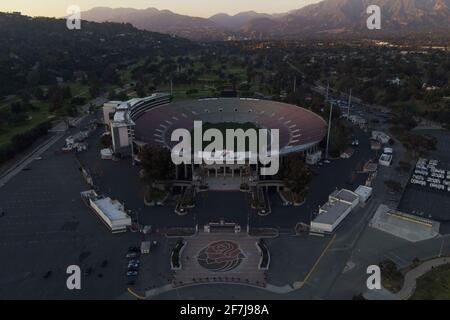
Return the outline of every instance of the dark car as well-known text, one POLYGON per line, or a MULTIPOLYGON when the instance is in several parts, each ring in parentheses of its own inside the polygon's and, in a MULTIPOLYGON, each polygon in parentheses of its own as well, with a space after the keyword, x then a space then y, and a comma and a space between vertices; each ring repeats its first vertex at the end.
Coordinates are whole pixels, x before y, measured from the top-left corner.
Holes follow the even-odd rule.
POLYGON ((134 252, 130 253, 129 252, 126 256, 127 259, 134 259, 138 257, 138 254, 134 252))
POLYGON ((128 271, 126 275, 129 277, 134 277, 138 276, 138 271, 132 270, 134 271, 129 270, 131 271, 128 271))
POLYGON ((86 269, 84 273, 87 277, 88 276, 92 273, 93 269, 94 268, 90 267, 86 269))

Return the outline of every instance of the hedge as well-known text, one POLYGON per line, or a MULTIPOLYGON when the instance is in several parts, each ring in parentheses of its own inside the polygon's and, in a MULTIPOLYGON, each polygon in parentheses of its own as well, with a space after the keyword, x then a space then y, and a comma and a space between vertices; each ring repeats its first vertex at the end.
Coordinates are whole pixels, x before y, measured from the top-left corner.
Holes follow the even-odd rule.
POLYGON ((37 139, 46 134, 47 134, 52 125, 51 126, 51 121, 46 121, 25 132, 13 136, 10 143, 0 147, 0 164, 4 163, 21 152, 25 150, 33 144, 37 139))

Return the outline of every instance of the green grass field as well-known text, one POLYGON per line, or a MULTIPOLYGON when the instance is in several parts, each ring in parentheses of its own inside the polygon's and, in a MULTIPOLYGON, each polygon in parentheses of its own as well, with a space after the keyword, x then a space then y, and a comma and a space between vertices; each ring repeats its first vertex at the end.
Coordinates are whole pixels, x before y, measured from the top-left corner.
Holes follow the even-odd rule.
MULTIPOLYGON (((50 103, 33 99, 29 102, 35 107, 35 110, 31 110, 26 112, 29 119, 17 125, 7 125, 0 129, 0 147, 8 144, 15 135, 25 132, 50 119, 55 119, 59 116, 50 112, 49 109, 50 103)), ((90 98, 89 87, 78 82, 65 83, 71 88, 72 96, 75 97, 83 97, 87 100, 90 98)), ((0 108, 8 108, 14 102, 21 101, 17 97, 16 99, 0 104, 0 108)), ((68 100, 66 103, 70 103, 68 100)))
POLYGON ((8 144, 15 135, 25 132, 46 121, 55 117, 55 116, 49 113, 47 104, 34 100, 30 102, 39 109, 27 112, 29 119, 18 125, 12 126, 8 125, 0 131, 0 147, 8 144))
POLYGON ((411 299, 414 300, 450 300, 450 265, 445 265, 436 268, 418 279, 417 282, 416 290, 411 299))

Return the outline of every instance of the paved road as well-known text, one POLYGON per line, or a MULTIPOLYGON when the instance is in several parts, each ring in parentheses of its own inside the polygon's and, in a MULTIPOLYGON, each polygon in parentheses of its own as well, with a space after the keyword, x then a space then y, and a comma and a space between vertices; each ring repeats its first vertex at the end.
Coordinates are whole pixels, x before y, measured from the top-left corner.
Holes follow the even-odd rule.
POLYGON ((52 146, 65 134, 59 133, 52 137, 48 140, 43 143, 33 150, 28 154, 20 161, 7 170, 0 178, 0 188, 2 187, 10 180, 16 175, 23 170, 30 164, 42 155, 46 151, 52 146))

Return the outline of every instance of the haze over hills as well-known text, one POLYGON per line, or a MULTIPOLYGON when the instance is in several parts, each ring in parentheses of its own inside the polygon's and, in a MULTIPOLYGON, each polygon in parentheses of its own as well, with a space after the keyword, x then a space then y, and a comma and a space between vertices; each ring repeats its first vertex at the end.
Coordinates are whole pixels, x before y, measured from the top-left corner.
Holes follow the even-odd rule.
POLYGON ((82 19, 97 22, 113 22, 130 23, 137 28, 150 31, 171 34, 196 40, 203 39, 209 39, 213 40, 226 38, 227 34, 225 30, 217 25, 212 21, 208 19, 177 14, 167 10, 159 10, 155 8, 150 8, 141 10, 130 8, 118 8, 114 9, 105 7, 97 7, 81 13, 82 19))
POLYGON ((232 16, 224 13, 217 14, 209 18, 209 20, 213 21, 219 26, 230 30, 239 31, 243 26, 251 21, 256 19, 269 18, 269 19, 273 18, 273 15, 262 13, 258 13, 254 11, 249 11, 247 12, 243 12, 232 16))
POLYGON ((407 32, 426 32, 430 31, 443 32, 450 30, 450 0, 327 0, 319 3, 310 5, 298 10, 294 11, 283 17, 269 21, 265 19, 253 20, 246 25, 244 31, 258 33, 266 37, 272 37, 276 36, 292 38, 301 37, 307 34, 339 33, 356 34, 367 34, 368 30, 366 26, 368 16, 366 12, 368 5, 378 5, 381 9, 382 29, 377 34, 385 34, 407 32))
POLYGON ((225 39, 231 36, 239 38, 297 39, 307 37, 316 37, 328 35, 348 35, 355 36, 368 34, 366 23, 368 16, 366 10, 369 5, 380 5, 382 16, 382 30, 371 33, 379 35, 387 35, 420 32, 433 32, 443 34, 447 34, 450 29, 450 0, 324 0, 324 1, 282 14, 266 14, 253 11, 239 13, 233 16, 222 13, 214 15, 208 19, 176 14, 170 11, 152 8, 141 10, 126 8, 113 9, 107 8, 96 8, 82 13, 82 19, 98 22, 110 21, 115 22, 128 22, 141 29, 172 34, 198 40, 210 40, 225 39))

